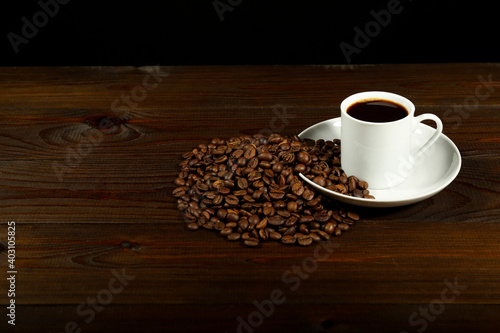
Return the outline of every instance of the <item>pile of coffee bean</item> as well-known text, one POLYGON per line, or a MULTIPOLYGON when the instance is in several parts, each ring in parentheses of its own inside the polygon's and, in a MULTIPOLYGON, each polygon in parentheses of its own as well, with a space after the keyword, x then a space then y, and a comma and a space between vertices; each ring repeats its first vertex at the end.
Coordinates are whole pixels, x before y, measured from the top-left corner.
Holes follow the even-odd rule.
POLYGON ((319 185, 340 193, 357 197, 374 198, 369 194, 367 182, 360 181, 354 176, 347 177, 340 167, 340 139, 332 141, 301 139, 296 136, 288 138, 275 133, 268 136, 258 135, 235 137, 226 140, 215 138, 208 144, 202 144, 181 156, 185 159, 180 163, 181 171, 174 181, 175 188, 172 193, 177 199, 177 208, 182 212, 188 229, 195 231, 201 228, 218 231, 221 235, 231 241, 241 240, 248 246, 257 246, 261 241, 276 240, 286 244, 297 244, 305 246, 321 240, 328 240, 332 235, 339 236, 360 219, 357 213, 345 210, 336 203, 315 192, 297 175, 301 173, 319 185))

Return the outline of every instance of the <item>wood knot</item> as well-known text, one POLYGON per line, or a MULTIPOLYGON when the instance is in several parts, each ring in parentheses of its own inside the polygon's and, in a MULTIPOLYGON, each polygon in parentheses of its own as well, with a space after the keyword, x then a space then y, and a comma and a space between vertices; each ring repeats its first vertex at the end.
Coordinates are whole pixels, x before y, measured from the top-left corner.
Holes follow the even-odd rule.
POLYGON ((133 249, 134 247, 134 246, 131 242, 127 241, 123 241, 121 244, 122 247, 128 249, 133 249))
POLYGON ((101 116, 97 116, 86 119, 86 123, 93 128, 101 130, 108 130, 116 126, 121 127, 119 126, 126 123, 126 119, 111 116, 99 115, 101 116))

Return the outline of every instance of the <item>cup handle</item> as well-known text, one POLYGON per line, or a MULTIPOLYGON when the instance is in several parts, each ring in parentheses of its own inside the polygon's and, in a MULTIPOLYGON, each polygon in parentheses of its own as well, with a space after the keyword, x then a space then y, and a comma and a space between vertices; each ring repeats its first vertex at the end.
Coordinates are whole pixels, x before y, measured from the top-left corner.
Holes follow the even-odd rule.
POLYGON ((418 150, 413 156, 414 160, 418 159, 424 152, 428 150, 431 145, 435 143, 435 142, 441 134, 442 132, 443 127, 442 122, 436 115, 428 113, 420 115, 414 118, 415 124, 419 123, 425 120, 431 120, 435 122, 436 124, 436 130, 435 132, 427 142, 420 148, 418 150))

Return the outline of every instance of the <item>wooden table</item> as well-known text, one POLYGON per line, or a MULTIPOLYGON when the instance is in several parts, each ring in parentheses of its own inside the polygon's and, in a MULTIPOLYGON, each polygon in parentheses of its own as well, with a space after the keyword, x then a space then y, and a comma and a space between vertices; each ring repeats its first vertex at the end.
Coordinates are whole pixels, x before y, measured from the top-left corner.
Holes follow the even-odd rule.
POLYGON ((2 277, 0 301, 2 309, 15 299, 15 326, 10 325, 3 309, 0 324, 0 332, 318 332, 497 332, 500 320, 500 67, 496 64, 430 64, 422 65, 179 67, 132 67, 0 68, 0 138, 1 260, 2 276, 9 276, 7 223, 15 220, 15 296, 8 296, 9 281, 2 277), (387 90, 409 97, 417 107, 417 113, 433 112, 444 120, 444 133, 458 145, 463 157, 462 170, 454 182, 436 196, 416 204, 400 208, 360 210, 361 220, 348 232, 333 240, 335 245, 328 250, 269 242, 261 248, 248 248, 239 243, 228 243, 213 231, 188 232, 172 194, 181 154, 213 138, 274 131, 291 136, 317 122, 339 116, 339 103, 349 94, 367 90, 387 90))

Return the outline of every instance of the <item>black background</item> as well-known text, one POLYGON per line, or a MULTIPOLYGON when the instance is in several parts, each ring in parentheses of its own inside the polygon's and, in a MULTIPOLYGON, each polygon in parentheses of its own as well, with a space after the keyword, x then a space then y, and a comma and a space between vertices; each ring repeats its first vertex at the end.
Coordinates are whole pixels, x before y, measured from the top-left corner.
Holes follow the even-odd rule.
MULTIPOLYGON (((389 24, 381 29, 358 54, 353 54, 349 63, 338 45, 342 42, 354 45, 355 27, 362 29, 373 19, 369 12, 386 9, 389 1, 279 1, 219 0, 224 3, 239 4, 230 11, 226 11, 222 22, 214 6, 214 1, 158 1, 148 0, 124 2, 87 0, 72 0, 67 4, 59 5, 58 13, 39 28, 36 35, 20 46, 16 54, 7 36, 11 32, 22 36, 23 16, 33 23, 33 17, 41 8, 37 1, 4 2, 1 12, 1 62, 1 66, 40 65, 158 65, 302 64, 417 63, 440 62, 496 62, 499 36, 498 12, 494 2, 476 2, 401 0, 402 12, 392 16, 389 24)), ((40 0, 47 3, 56 0, 40 0)))

